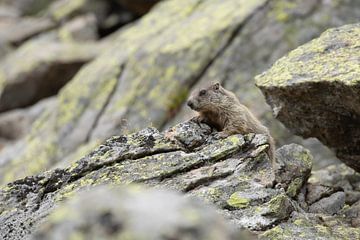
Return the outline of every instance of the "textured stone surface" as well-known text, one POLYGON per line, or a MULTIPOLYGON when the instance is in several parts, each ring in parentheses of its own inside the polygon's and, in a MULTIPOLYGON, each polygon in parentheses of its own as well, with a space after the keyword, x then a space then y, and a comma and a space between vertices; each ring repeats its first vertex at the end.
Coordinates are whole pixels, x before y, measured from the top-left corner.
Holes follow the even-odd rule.
POLYGON ((354 24, 326 31, 318 38, 296 49, 275 63, 271 69, 257 77, 257 84, 263 92, 276 115, 277 119, 283 122, 286 126, 297 134, 306 137, 316 137, 325 144, 334 149, 338 157, 344 162, 360 172, 360 152, 359 148, 360 130, 359 126, 360 114, 360 94, 359 87, 360 71, 359 67, 360 63, 360 24, 354 24))
MULTIPOLYGON (((63 200, 70 198, 80 190, 94 186, 106 184, 113 185, 135 183, 141 183, 158 188, 166 188, 184 192, 190 195, 199 197, 205 201, 216 204, 223 214, 239 227, 244 227, 254 230, 261 230, 266 229, 281 221, 286 220, 294 209, 294 202, 286 193, 284 189, 275 189, 267 187, 267 181, 272 177, 272 173, 269 160, 266 154, 267 145, 266 136, 250 134, 245 136, 235 135, 222 140, 217 140, 214 133, 203 134, 202 127, 193 122, 187 122, 173 127, 163 134, 152 128, 147 128, 133 134, 114 137, 108 140, 88 155, 66 167, 45 172, 39 175, 24 178, 9 184, 0 190, 0 236, 4 239, 21 239, 28 236, 42 221, 63 200), (183 135, 183 128, 194 134, 189 139, 193 144, 185 145, 179 141, 183 135)), ((303 149, 294 145, 292 151, 285 154, 294 153, 292 162, 303 161, 299 153, 308 153, 303 149)), ((290 154, 285 157, 291 159, 290 154)))
MULTIPOLYGON (((12 182, 0 189, 0 239, 27 239, 45 220, 48 215, 58 216, 58 207, 62 202, 75 196, 81 191, 90 189, 94 186, 139 183, 156 188, 176 190, 201 199, 216 206, 219 212, 239 228, 246 228, 257 233, 265 231, 264 236, 277 236, 280 228, 287 228, 285 236, 291 231, 306 230, 307 225, 316 226, 315 230, 310 231, 307 236, 315 238, 323 234, 320 229, 329 229, 328 237, 338 236, 339 228, 346 228, 345 234, 360 235, 359 229, 351 228, 351 219, 356 222, 354 215, 355 210, 346 212, 346 208, 340 209, 345 203, 345 192, 337 191, 332 195, 341 193, 341 202, 324 193, 313 204, 325 202, 322 213, 309 213, 307 202, 302 200, 307 198, 306 186, 312 158, 307 150, 296 144, 281 147, 277 152, 277 158, 282 171, 277 173, 282 181, 274 186, 270 184, 275 178, 266 151, 268 144, 264 135, 234 135, 222 140, 216 139, 216 132, 212 132, 208 126, 190 121, 175 126, 162 133, 153 128, 147 128, 132 134, 113 137, 109 139, 90 153, 72 164, 12 182), (304 226, 298 226, 294 229, 293 219, 297 216, 303 216, 307 221, 304 226), (345 213, 352 216, 348 221, 343 218, 345 213), (327 225, 335 220, 335 225, 327 225), (333 220, 322 221, 331 217, 333 220)), ((50 228, 54 227, 54 234, 67 226, 75 226, 66 223, 65 219, 57 223, 49 222, 50 228)), ((321 185, 336 179, 324 174, 319 174, 325 178, 319 180, 321 185)), ((71 218, 77 227, 78 221, 71 218)), ((294 236, 286 239, 298 239, 294 236)), ((353 187, 352 191, 360 192, 353 187)), ((356 179, 356 174, 351 176, 356 179)), ((347 177, 351 177, 350 171, 347 177)))

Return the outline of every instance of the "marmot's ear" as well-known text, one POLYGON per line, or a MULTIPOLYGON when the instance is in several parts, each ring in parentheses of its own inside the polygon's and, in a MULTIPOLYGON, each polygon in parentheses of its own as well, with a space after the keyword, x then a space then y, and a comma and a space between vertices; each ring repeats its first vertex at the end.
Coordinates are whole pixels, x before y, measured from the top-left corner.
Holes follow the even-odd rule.
POLYGON ((221 83, 217 82, 213 84, 213 89, 215 90, 219 90, 220 86, 220 84, 221 83))

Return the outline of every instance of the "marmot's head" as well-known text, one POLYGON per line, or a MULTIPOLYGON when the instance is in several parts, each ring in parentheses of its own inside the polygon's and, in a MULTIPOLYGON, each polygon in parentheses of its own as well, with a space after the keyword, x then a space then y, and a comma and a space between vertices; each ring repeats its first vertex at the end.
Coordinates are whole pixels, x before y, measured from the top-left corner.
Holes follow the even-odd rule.
POLYGON ((204 112, 213 111, 218 108, 225 105, 225 106, 229 104, 229 100, 225 89, 217 82, 212 84, 206 88, 203 88, 199 90, 194 91, 189 98, 187 102, 187 105, 192 109, 199 112, 204 112))

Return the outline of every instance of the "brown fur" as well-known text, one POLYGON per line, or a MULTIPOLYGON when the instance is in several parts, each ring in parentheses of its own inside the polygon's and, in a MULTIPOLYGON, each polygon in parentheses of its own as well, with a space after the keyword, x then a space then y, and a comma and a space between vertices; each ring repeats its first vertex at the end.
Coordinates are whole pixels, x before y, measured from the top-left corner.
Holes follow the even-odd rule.
POLYGON ((235 94, 223 88, 219 83, 215 83, 206 88, 195 91, 188 100, 188 106, 199 113, 196 121, 205 123, 217 129, 219 132, 220 137, 226 137, 235 134, 257 133, 264 134, 268 137, 269 145, 270 145, 267 151, 267 154, 271 161, 274 168, 275 158, 274 154, 275 152, 275 143, 268 130, 265 126, 261 124, 259 120, 251 113, 247 107, 241 104, 235 94))

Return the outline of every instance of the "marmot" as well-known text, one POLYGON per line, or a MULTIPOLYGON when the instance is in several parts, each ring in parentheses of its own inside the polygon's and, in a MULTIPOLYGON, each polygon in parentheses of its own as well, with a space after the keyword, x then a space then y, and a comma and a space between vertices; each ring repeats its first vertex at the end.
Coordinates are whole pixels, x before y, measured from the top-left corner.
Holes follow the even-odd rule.
POLYGON ((215 83, 203 89, 193 92, 187 102, 187 105, 193 110, 199 112, 199 116, 196 117, 196 121, 205 123, 215 128, 219 131, 219 137, 224 138, 234 134, 260 133, 265 135, 268 137, 269 147, 267 151, 267 154, 271 161, 273 169, 275 165, 275 143, 268 130, 265 126, 261 124, 259 120, 251 113, 247 107, 241 104, 235 94, 225 89, 219 83, 215 83))

